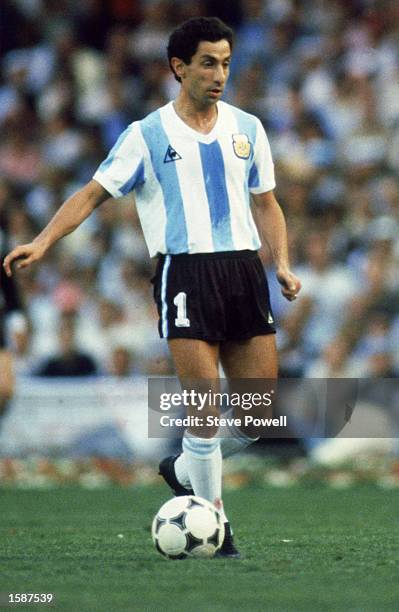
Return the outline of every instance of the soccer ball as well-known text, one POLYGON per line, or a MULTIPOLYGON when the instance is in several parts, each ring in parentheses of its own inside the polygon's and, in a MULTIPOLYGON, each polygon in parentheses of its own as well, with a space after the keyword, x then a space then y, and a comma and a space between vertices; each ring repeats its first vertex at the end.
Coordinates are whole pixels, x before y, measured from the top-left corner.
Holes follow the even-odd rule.
POLYGON ((152 524, 152 539, 157 549, 161 554, 170 559, 183 559, 187 557, 200 558, 212 558, 222 544, 224 537, 224 525, 216 508, 212 503, 200 497, 190 495, 177 497, 170 500, 163 505, 155 517, 152 524))

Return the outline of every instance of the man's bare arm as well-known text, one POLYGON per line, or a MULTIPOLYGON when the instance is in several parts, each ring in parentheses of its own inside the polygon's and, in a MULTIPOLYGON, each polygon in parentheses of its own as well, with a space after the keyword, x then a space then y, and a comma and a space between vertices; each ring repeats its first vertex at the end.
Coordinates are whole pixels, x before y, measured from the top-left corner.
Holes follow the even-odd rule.
POLYGON ((8 276, 12 276, 12 262, 17 261, 17 269, 24 268, 41 259, 45 253, 53 244, 64 236, 74 231, 93 211, 97 206, 110 197, 109 193, 95 180, 92 180, 81 189, 65 201, 47 225, 32 242, 27 244, 18 246, 11 251, 5 258, 3 264, 5 271, 8 276))
POLYGON ((278 280, 282 287, 282 294, 290 301, 294 300, 301 288, 301 284, 299 280, 290 270, 288 247, 287 232, 285 219, 282 210, 275 197, 273 191, 269 191, 262 194, 252 196, 255 207, 255 216, 259 231, 262 238, 268 246, 272 255, 276 270, 276 275, 278 280))

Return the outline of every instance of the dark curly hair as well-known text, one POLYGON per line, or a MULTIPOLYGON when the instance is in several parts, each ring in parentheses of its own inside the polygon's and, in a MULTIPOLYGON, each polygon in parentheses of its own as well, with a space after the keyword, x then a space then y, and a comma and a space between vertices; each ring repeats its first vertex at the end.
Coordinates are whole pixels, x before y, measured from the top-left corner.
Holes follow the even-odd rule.
POLYGON ((201 41, 217 42, 224 39, 228 40, 231 50, 233 47, 233 30, 217 17, 201 17, 191 19, 183 23, 172 32, 169 38, 167 50, 169 65, 177 81, 181 82, 181 79, 175 73, 171 65, 171 58, 176 57, 184 61, 185 64, 190 64, 192 58, 195 54, 201 41))

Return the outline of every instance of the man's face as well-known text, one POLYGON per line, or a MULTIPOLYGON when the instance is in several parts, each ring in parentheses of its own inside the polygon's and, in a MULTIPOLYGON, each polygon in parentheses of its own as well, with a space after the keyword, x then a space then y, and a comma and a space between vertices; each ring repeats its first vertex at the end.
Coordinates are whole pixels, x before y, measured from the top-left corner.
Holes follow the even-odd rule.
POLYGON ((178 73, 182 80, 182 87, 188 94, 192 100, 203 106, 209 106, 215 104, 222 96, 229 74, 229 69, 231 54, 230 46, 227 40, 223 39, 216 42, 201 41, 195 54, 188 65, 183 62, 180 63, 180 73, 178 73))

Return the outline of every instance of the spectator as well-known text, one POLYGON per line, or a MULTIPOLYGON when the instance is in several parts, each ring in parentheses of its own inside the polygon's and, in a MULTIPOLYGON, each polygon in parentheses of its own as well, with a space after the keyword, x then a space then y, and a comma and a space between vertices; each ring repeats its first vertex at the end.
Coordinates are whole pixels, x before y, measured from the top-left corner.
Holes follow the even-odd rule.
POLYGON ((116 345, 111 351, 109 363, 108 372, 111 376, 118 378, 124 378, 132 375, 134 371, 134 357, 131 351, 127 348, 121 345, 116 345))
POLYGON ((302 348, 312 357, 318 357, 328 343, 332 341, 339 331, 341 326, 343 313, 352 298, 356 295, 358 283, 355 276, 342 265, 332 260, 329 244, 329 236, 319 231, 313 231, 307 235, 306 254, 306 264, 297 269, 302 281, 302 294, 296 305, 297 318, 302 327, 302 337, 306 339, 306 345, 302 348))
POLYGON ((52 377, 79 377, 97 375, 97 368, 94 359, 88 354, 78 349, 76 344, 75 329, 75 322, 73 316, 63 316, 60 322, 58 332, 59 346, 58 351, 55 355, 44 362, 37 371, 37 376, 52 377))

